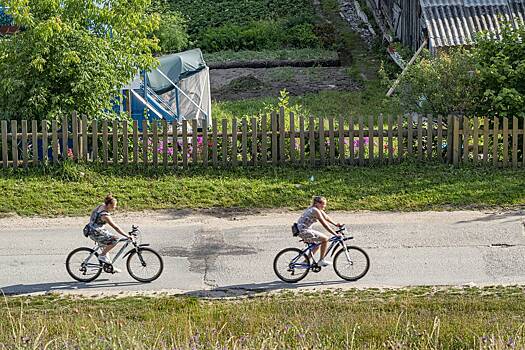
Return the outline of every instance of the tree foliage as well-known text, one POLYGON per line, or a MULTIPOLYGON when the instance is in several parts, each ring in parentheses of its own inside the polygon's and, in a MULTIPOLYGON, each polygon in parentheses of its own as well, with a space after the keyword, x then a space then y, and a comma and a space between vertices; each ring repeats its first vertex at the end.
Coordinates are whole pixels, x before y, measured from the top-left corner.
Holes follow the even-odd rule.
POLYGON ((177 10, 173 9, 173 5, 165 0, 153 0, 148 12, 160 15, 160 24, 158 28, 154 33, 159 40, 159 45, 162 53, 179 52, 187 48, 190 44, 189 36, 187 32, 187 19, 177 10))
POLYGON ((525 117, 525 25, 515 28, 509 23, 504 23, 501 27, 501 32, 498 37, 488 33, 481 34, 473 51, 477 64, 477 70, 479 77, 479 83, 482 89, 478 105, 477 112, 484 115, 515 116, 525 117))
POLYGON ((90 0, 4 0, 3 5, 9 8, 8 12, 12 15, 16 24, 22 26, 23 30, 12 36, 0 40, 0 117, 8 119, 35 119, 52 118, 68 114, 74 110, 92 117, 111 108, 111 100, 121 86, 129 81, 139 70, 154 66, 157 62, 151 53, 158 49, 157 40, 151 34, 158 26, 158 17, 145 13, 150 0, 108 0, 101 2, 90 0))
POLYGON ((471 114, 482 116, 525 116, 525 26, 515 28, 510 23, 502 23, 499 35, 492 33, 481 33, 473 46, 469 49, 452 49, 447 52, 441 52, 435 57, 425 55, 406 71, 400 82, 398 93, 401 103, 405 110, 426 113, 437 113, 446 114, 450 113, 471 114))

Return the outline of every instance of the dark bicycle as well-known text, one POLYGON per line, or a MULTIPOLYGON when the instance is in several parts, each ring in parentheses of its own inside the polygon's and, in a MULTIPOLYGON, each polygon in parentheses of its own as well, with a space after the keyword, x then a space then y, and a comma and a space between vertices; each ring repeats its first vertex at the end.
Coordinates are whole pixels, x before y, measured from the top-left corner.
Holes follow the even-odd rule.
POLYGON ((113 265, 131 243, 133 247, 121 257, 123 259, 127 257, 126 266, 127 270, 131 277, 140 282, 151 282, 157 279, 161 274, 163 270, 163 261, 160 255, 154 250, 148 247, 150 244, 138 244, 137 242, 140 232, 137 226, 132 226, 132 230, 128 233, 136 239, 123 238, 119 239, 116 244, 123 242, 125 243, 115 256, 109 265, 98 260, 99 252, 103 248, 97 242, 94 248, 82 247, 75 249, 67 256, 66 263, 66 269, 70 276, 76 280, 82 282, 90 282, 94 280, 104 271, 108 273, 114 273, 113 265))
MULTIPOLYGON (((337 275, 341 278, 348 281, 354 281, 358 280, 366 275, 370 267, 370 260, 367 253, 361 248, 354 246, 348 246, 345 242, 354 238, 352 237, 345 237, 346 228, 343 224, 336 232, 338 235, 334 236, 329 239, 330 244, 327 251, 326 256, 333 255, 333 267, 337 275)), ((274 259, 273 268, 278 278, 285 282, 294 283, 303 279, 311 271, 316 273, 321 271, 321 267, 317 263, 312 252, 315 248, 319 247, 321 243, 306 243, 307 245, 305 249, 291 248, 287 248, 279 252, 274 259)))

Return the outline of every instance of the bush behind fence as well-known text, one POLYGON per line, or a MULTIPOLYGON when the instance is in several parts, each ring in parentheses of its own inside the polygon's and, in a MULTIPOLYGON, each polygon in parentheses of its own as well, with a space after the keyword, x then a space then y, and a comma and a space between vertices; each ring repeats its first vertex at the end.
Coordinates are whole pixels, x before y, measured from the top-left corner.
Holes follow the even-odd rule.
POLYGON ((147 122, 127 121, 88 121, 86 117, 78 118, 74 112, 70 119, 46 121, 0 121, 0 143, 1 163, 4 168, 17 168, 49 163, 57 163, 67 159, 84 162, 97 162, 107 166, 114 164, 132 164, 157 167, 187 168, 196 165, 223 167, 290 164, 298 166, 314 166, 337 165, 360 166, 374 164, 390 164, 407 159, 422 161, 435 160, 456 165, 468 163, 490 165, 500 167, 525 167, 524 155, 525 151, 523 118, 470 118, 458 116, 416 117, 344 117, 332 118, 295 116, 292 112, 288 116, 282 111, 259 117, 214 121, 208 126, 204 120, 199 128, 196 120, 168 123, 164 121, 147 122))

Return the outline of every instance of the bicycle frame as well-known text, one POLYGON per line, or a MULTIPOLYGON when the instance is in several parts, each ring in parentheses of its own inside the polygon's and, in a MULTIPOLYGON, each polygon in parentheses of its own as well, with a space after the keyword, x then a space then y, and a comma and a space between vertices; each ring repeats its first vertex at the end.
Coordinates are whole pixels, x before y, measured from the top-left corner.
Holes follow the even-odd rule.
MULTIPOLYGON (((314 257, 312 251, 319 247, 322 243, 307 243, 307 247, 301 251, 301 254, 299 255, 290 262, 290 267, 299 268, 304 268, 308 269, 318 264, 314 257), (297 262, 303 254, 305 254, 310 257, 313 263, 309 264, 310 265, 298 263, 297 262)), ((351 237, 332 236, 328 241, 330 244, 327 250, 326 255, 333 256, 337 250, 336 247, 341 246, 344 251, 349 262, 351 257, 348 254, 347 246, 345 241, 353 238, 351 237)), ((344 232, 345 228, 342 229, 335 232, 344 232)))

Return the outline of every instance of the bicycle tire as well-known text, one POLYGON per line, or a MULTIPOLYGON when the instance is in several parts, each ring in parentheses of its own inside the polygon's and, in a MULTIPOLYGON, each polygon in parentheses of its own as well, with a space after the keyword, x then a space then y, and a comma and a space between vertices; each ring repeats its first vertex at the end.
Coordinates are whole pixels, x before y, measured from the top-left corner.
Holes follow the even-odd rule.
MULTIPOLYGON (((305 278, 308 273, 309 273, 310 269, 310 260, 308 256, 301 250, 297 248, 287 248, 282 250, 278 253, 274 259, 273 266, 274 271, 278 278, 285 282, 290 283, 296 283, 305 278), (301 254, 305 261, 306 265, 307 263, 308 268, 304 269, 304 273, 299 276, 300 277, 294 278, 287 278, 279 271, 278 266, 279 258, 285 254, 290 252, 293 259, 301 254), (293 257, 293 253, 296 253, 295 257, 293 257)), ((291 263, 291 259, 290 262, 291 263)))
MULTIPOLYGON (((353 251, 358 252, 364 257, 365 263, 364 269, 358 274, 354 276, 349 276, 345 275, 339 270, 338 265, 339 258, 343 253, 343 257, 346 261, 346 254, 344 254, 345 250, 341 249, 335 254, 333 261, 333 266, 336 273, 339 277, 345 280, 350 281, 356 281, 360 279, 366 275, 369 270, 370 266, 370 260, 368 254, 361 248, 354 246, 347 246, 347 252, 353 251)), ((351 255, 354 253, 350 253, 351 255)))
POLYGON ((66 259, 66 269, 69 275, 74 279, 80 282, 90 282, 94 280, 99 277, 102 272, 102 263, 98 259, 98 253, 93 250, 93 249, 85 247, 82 247, 75 249, 69 253, 66 259), (88 278, 84 278, 80 277, 74 273, 70 263, 72 259, 77 253, 82 251, 86 251, 86 257, 87 257, 94 252, 94 258, 97 260, 93 264, 99 263, 99 268, 94 270, 94 274, 88 278))
POLYGON ((131 277, 140 282, 147 283, 151 282, 157 279, 162 274, 163 270, 163 261, 161 256, 154 250, 150 248, 146 247, 141 247, 137 249, 140 254, 144 252, 148 252, 152 254, 158 261, 159 266, 158 269, 152 277, 146 277, 148 278, 141 277, 136 274, 131 267, 131 264, 134 259, 138 259, 142 267, 147 267, 143 265, 142 266, 142 262, 139 257, 136 250, 132 251, 128 257, 126 264, 127 270, 131 277))

